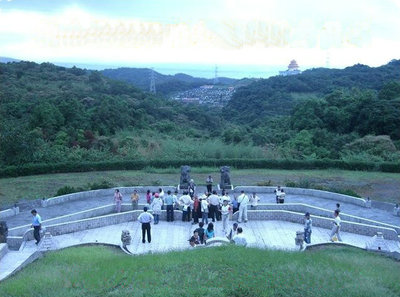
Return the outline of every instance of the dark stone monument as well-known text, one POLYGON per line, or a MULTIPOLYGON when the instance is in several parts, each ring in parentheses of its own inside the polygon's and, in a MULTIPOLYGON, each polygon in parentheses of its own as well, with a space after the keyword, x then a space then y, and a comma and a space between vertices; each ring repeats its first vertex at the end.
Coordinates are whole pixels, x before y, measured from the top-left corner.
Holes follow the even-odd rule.
POLYGON ((220 168, 221 176, 220 188, 223 189, 229 189, 231 188, 230 173, 230 167, 228 166, 224 166, 220 168))
POLYGON ((180 185, 180 189, 188 189, 189 184, 190 180, 190 175, 191 167, 187 165, 183 165, 185 166, 181 166, 181 170, 180 185))
POLYGON ((0 221, 0 243, 6 243, 7 241, 8 231, 8 227, 6 222, 4 221, 0 221))

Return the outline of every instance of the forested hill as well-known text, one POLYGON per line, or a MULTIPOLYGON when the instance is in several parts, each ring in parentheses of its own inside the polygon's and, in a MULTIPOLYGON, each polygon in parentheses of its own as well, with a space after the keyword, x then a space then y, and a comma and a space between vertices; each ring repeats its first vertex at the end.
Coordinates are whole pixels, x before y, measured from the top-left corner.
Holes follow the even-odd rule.
MULTIPOLYGON (((164 75, 155 71, 154 73, 157 92, 166 95, 170 94, 174 92, 187 90, 199 87, 199 86, 207 84, 213 84, 213 79, 197 78, 186 74, 180 73, 173 75, 164 75)), ((126 82, 131 84, 143 90, 148 91, 150 86, 150 76, 151 70, 147 68, 119 68, 117 69, 106 69, 101 72, 105 75, 110 78, 126 82)), ((236 80, 234 79, 221 77, 219 80, 219 84, 223 84, 228 85, 233 84, 236 80)))
MULTIPOLYGON (((191 105, 187 106, 152 96, 126 83, 104 77, 100 72, 83 70, 75 67, 71 68, 59 67, 49 63, 38 64, 31 62, 0 63, 0 164, 22 164, 28 162, 60 162, 68 160, 104 160, 104 158, 117 158, 130 153, 134 156, 138 149, 129 139, 123 138, 126 145, 123 152, 118 138, 113 137, 121 131, 131 131, 125 135, 153 133, 151 135, 178 135, 183 136, 187 134, 196 135, 217 130, 220 121, 200 106, 191 105)), ((146 152, 147 144, 140 143, 146 152)))
POLYGON ((307 70, 298 75, 290 76, 277 76, 260 80, 249 85, 238 89, 231 100, 225 108, 223 113, 226 117, 238 122, 249 122, 267 117, 279 115, 288 115, 297 102, 305 99, 320 98, 327 94, 339 89, 349 89, 354 88, 380 91, 385 84, 392 80, 400 80, 400 60, 392 60, 390 63, 376 68, 358 64, 344 69, 332 69, 320 68, 307 70))

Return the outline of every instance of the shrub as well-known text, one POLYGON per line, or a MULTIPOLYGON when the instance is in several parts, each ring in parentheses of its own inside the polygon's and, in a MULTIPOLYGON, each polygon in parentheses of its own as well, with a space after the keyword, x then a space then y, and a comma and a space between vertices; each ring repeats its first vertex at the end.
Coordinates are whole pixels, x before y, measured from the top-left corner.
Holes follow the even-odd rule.
POLYGON ((270 180, 267 181, 259 182, 258 181, 257 186, 272 186, 272 181, 270 180))
POLYGON ((104 189, 113 188, 115 185, 112 183, 106 180, 103 180, 103 181, 96 183, 96 182, 88 184, 88 188, 91 190, 104 189))
POLYGON ((60 196, 72 193, 75 193, 81 191, 80 189, 70 186, 65 186, 63 187, 58 189, 55 196, 60 196))

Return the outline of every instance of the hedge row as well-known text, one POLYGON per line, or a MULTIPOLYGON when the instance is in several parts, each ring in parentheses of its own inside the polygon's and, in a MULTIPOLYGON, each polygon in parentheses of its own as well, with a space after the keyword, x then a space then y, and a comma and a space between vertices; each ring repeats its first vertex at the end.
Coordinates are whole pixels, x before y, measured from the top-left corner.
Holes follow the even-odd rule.
POLYGON ((55 173, 81 172, 94 171, 121 170, 140 170, 146 167, 163 168, 170 168, 168 167, 178 168, 183 165, 188 165, 195 167, 207 166, 212 167, 229 166, 240 169, 266 168, 271 169, 326 169, 330 168, 351 170, 366 171, 400 172, 400 163, 384 163, 362 162, 348 162, 340 160, 331 160, 327 159, 319 160, 276 160, 254 159, 210 159, 198 160, 151 160, 147 161, 139 160, 124 161, 102 162, 87 162, 44 164, 28 164, 21 166, 11 166, 0 169, 0 177, 12 177, 28 175, 55 173))

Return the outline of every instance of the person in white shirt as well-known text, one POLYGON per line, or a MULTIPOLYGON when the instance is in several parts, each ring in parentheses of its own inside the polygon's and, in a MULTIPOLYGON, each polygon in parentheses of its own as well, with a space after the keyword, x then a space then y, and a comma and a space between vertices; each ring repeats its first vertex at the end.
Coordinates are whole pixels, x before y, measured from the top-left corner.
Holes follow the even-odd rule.
POLYGON ((251 199, 251 208, 252 210, 256 210, 257 206, 258 206, 258 201, 259 203, 260 199, 256 194, 257 193, 253 193, 251 199))
POLYGON ((190 221, 190 217, 191 207, 190 207, 192 202, 191 198, 188 193, 187 191, 184 191, 182 196, 179 198, 179 202, 182 206, 183 207, 182 210, 183 211, 182 216, 182 221, 190 221))
POLYGON ((159 222, 159 217, 161 213, 163 202, 162 198, 160 196, 159 198, 159 193, 155 193, 155 197, 152 202, 151 207, 153 211, 154 219, 154 224, 158 224, 159 222))
POLYGON ((238 227, 237 230, 237 236, 236 234, 233 238, 233 242, 234 240, 235 245, 243 246, 247 246, 247 241, 244 235, 243 234, 243 229, 240 227, 238 227))
POLYGON ((242 223, 242 219, 244 219, 244 223, 248 221, 247 212, 247 208, 249 201, 249 197, 243 192, 245 191, 241 191, 241 194, 237 199, 239 206, 239 212, 238 223, 242 223))
POLYGON ((216 220, 219 204, 220 206, 219 198, 216 191, 214 190, 212 194, 213 195, 210 195, 208 199, 209 201, 209 210, 212 221, 213 222, 215 222, 215 218, 216 220))
POLYGON ((223 201, 227 200, 229 205, 230 203, 231 205, 231 199, 228 192, 224 192, 221 194, 223 194, 221 198, 222 201, 220 202, 223 203, 223 201))
POLYGON ((143 208, 144 212, 139 215, 138 220, 142 225, 142 243, 143 243, 147 242, 145 240, 146 230, 147 232, 147 239, 150 244, 151 242, 151 228, 150 224, 153 220, 154 218, 151 214, 147 212, 148 208, 146 207, 143 208))
POLYGON ((221 207, 221 211, 223 226, 223 232, 225 233, 227 229, 227 223, 229 215, 230 209, 230 205, 228 205, 228 200, 224 200, 223 203, 223 205, 221 207))
POLYGON ((334 241, 333 239, 336 234, 338 241, 342 241, 340 234, 341 220, 339 216, 339 212, 340 211, 336 210, 334 212, 334 218, 333 227, 331 231, 330 238, 332 242, 334 241))
POLYGON ((208 224, 208 215, 209 211, 208 207, 209 203, 207 201, 207 197, 203 197, 199 200, 201 200, 201 205, 202 221, 204 224, 208 224))
POLYGON ((274 192, 276 196, 276 202, 278 205, 279 201, 279 199, 278 201, 280 194, 281 196, 281 188, 279 185, 274 191, 274 192))

